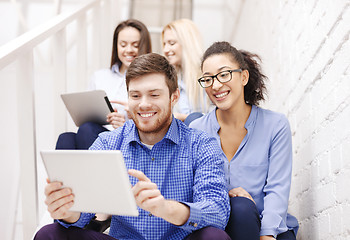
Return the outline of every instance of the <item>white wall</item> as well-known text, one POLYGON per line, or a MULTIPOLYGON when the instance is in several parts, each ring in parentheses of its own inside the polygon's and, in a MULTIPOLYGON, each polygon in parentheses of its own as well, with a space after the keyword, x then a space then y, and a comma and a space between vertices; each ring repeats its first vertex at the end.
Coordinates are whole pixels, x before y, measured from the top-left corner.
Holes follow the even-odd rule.
POLYGON ((290 121, 293 135, 294 162, 289 211, 298 218, 300 225, 298 239, 350 239, 350 192, 347 186, 350 181, 350 129, 349 125, 350 109, 350 2, 346 0, 312 0, 308 1, 300 0, 289 1, 269 0, 246 0, 239 19, 239 26, 231 40, 236 47, 259 53, 262 57, 264 62, 263 66, 266 73, 270 78, 269 89, 269 99, 264 106, 285 113, 290 121))
POLYGON ((240 15, 240 11, 243 4, 244 0, 214 0, 193 0, 193 19, 202 35, 203 39, 204 49, 208 48, 210 45, 216 41, 230 41, 232 34, 234 34, 234 30, 236 29, 237 19, 240 15))

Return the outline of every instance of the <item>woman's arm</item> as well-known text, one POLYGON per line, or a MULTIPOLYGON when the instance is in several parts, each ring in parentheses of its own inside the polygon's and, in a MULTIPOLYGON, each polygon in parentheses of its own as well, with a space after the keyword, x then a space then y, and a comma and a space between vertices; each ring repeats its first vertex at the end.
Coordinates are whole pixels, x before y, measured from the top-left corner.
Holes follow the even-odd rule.
POLYGON ((268 235, 275 236, 281 232, 287 231, 287 227, 285 221, 287 212, 291 181, 292 167, 292 144, 291 133, 289 123, 286 117, 282 116, 278 123, 276 124, 272 135, 269 153, 269 166, 266 184, 263 189, 265 194, 264 201, 264 209, 262 213, 263 216, 261 226, 261 235, 268 235))

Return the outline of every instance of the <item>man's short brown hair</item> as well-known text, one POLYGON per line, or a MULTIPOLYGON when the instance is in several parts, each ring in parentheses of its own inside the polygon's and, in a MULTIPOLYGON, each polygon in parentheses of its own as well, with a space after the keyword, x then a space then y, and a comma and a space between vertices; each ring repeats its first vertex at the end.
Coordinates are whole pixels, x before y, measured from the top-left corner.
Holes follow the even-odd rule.
POLYGON ((127 90, 129 90, 129 84, 132 79, 135 79, 145 75, 150 74, 157 73, 164 74, 166 79, 166 83, 169 89, 169 94, 170 96, 175 92, 178 87, 177 78, 177 74, 175 69, 168 61, 165 57, 160 55, 156 53, 150 53, 148 54, 141 55, 135 58, 128 68, 126 74, 126 82, 127 90))

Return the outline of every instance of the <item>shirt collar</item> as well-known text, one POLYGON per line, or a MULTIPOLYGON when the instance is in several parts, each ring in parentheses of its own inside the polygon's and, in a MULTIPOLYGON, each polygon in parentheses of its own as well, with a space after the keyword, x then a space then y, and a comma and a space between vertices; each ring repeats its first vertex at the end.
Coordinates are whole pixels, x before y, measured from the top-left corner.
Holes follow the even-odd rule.
MULTIPOLYGON (((180 143, 179 128, 178 124, 180 123, 176 122, 181 120, 176 120, 173 116, 171 124, 166 134, 162 140, 160 141, 163 141, 163 139, 167 139, 175 143, 175 144, 179 144, 180 143)), ((137 142, 140 144, 142 144, 140 139, 139 136, 138 131, 134 122, 132 121, 134 120, 130 120, 129 122, 131 125, 129 133, 125 137, 126 141, 128 144, 132 142, 137 142)))
MULTIPOLYGON (((245 128, 248 129, 252 126, 253 126, 257 116, 258 108, 257 106, 253 105, 252 104, 252 108, 250 114, 246 123, 245 124, 245 128)), ((209 113, 210 115, 210 120, 214 130, 217 132, 220 130, 220 126, 217 119, 216 114, 217 107, 216 106, 215 110, 209 113)))
POLYGON ((136 126, 133 120, 130 120, 127 122, 130 126, 130 130, 126 133, 125 138, 125 139, 128 144, 132 142, 137 142, 141 144, 136 126))
POLYGON ((111 71, 121 76, 126 75, 126 72, 123 74, 120 73, 119 65, 116 63, 112 66, 111 70, 113 70, 111 71))
POLYGON ((257 106, 253 105, 252 106, 251 111, 248 119, 246 123, 245 124, 245 128, 248 129, 252 126, 253 126, 256 119, 258 110, 257 106))
POLYGON ((176 120, 173 115, 172 120, 172 121, 168 131, 164 137, 163 139, 168 139, 176 144, 178 144, 180 143, 179 126, 177 126, 181 123, 177 122, 181 120, 176 120))
POLYGON ((216 112, 218 108, 216 106, 215 109, 209 113, 209 116, 211 124, 212 125, 214 130, 217 132, 219 131, 221 127, 220 126, 217 119, 216 112))

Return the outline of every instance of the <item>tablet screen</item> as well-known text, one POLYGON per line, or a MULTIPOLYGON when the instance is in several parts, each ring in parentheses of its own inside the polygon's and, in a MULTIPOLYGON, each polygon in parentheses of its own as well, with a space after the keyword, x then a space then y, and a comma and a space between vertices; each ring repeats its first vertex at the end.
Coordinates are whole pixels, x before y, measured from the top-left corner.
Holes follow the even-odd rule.
POLYGON ((137 206, 131 188, 131 186, 121 151, 115 150, 106 151, 104 150, 49 150, 40 152, 50 181, 59 181, 63 183, 63 186, 72 188, 75 198, 75 202, 71 209, 72 211, 96 213, 103 213, 115 215, 138 216, 137 206))

